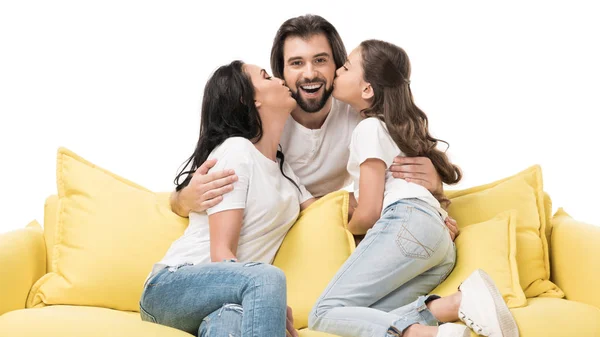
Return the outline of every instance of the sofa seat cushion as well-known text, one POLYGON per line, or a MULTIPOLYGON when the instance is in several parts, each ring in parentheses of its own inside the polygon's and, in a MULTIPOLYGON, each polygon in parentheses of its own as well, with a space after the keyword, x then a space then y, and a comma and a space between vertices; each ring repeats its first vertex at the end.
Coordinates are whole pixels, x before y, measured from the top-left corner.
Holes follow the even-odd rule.
POLYGON ((0 336, 37 337, 41 336, 48 337, 112 337, 116 336, 123 337, 192 337, 188 333, 168 327, 142 321, 138 312, 127 312, 96 307, 74 306, 66 306, 59 305, 40 308, 24 309, 10 312, 0 316, 0 336))
MULTIPOLYGON (((519 329, 520 337, 563 337, 567 336, 578 337, 595 337, 600 336, 600 309, 587 304, 562 299, 541 297, 528 299, 528 304, 526 307, 510 309, 517 323, 519 329)), ((478 337, 473 331, 470 337, 478 337)))
POLYGON ((554 337, 562 337, 566 336, 581 337, 587 337, 600 336, 600 309, 590 305, 578 302, 554 298, 530 298, 526 307, 513 309, 511 310, 519 328, 521 337, 531 337, 535 336, 554 337))

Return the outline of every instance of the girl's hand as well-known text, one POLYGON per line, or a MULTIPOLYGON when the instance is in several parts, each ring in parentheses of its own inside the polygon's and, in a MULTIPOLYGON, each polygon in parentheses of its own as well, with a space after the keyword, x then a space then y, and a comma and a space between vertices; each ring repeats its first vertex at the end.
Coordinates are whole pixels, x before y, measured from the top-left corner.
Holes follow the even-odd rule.
POLYGON ((449 230, 451 237, 452 241, 455 241, 456 237, 459 235, 459 231, 456 220, 449 216, 445 219, 445 223, 449 230))
POLYGON ((287 310, 286 329, 286 336, 289 337, 299 337, 298 333, 295 329, 293 325, 293 320, 292 311, 291 307, 287 306, 287 310))

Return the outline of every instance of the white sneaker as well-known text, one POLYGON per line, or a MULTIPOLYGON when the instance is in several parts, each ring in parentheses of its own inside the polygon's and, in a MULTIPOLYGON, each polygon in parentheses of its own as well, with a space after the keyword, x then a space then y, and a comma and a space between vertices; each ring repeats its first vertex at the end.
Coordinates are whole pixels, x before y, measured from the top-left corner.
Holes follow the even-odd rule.
POLYGON ((471 274, 458 288, 462 293, 462 300, 459 309, 459 318, 478 335, 493 337, 518 337, 519 333, 516 323, 510 311, 504 301, 493 280, 485 271, 478 269, 471 274))
POLYGON ((450 323, 441 324, 438 328, 438 332, 436 337, 470 337, 471 333, 468 327, 458 324, 450 323))

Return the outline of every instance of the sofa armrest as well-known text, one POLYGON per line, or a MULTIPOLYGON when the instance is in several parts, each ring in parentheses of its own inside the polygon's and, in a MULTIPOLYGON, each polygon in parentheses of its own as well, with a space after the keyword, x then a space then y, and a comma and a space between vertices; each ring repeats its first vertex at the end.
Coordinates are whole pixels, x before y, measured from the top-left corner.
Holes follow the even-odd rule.
POLYGON ((6 233, 0 234, 0 315, 10 311, 25 308, 28 295, 33 284, 46 273, 46 248, 42 230, 40 225, 34 221, 25 228, 6 233))
POLYGON ((600 226, 594 226, 577 221, 572 218, 561 208, 557 212, 552 219, 553 227, 551 238, 551 263, 552 281, 564 291, 567 299, 585 303, 600 308, 600 291, 599 287, 600 273, 600 226))

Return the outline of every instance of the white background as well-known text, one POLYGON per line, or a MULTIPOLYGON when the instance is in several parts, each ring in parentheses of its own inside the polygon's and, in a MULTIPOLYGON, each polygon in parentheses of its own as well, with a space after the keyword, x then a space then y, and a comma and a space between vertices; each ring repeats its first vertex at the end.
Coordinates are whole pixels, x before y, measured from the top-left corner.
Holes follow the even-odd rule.
POLYGON ((596 213, 599 187, 596 115, 600 112, 599 92, 600 66, 600 14, 591 1, 533 2, 441 1, 397 2, 393 5, 377 1, 346 2, 312 1, 235 2, 227 1, 1 1, 0 7, 0 233, 22 227, 35 218, 42 223, 44 198, 56 192, 55 177, 56 149, 63 145, 96 164, 155 191, 169 191, 179 165, 192 153, 197 137, 202 87, 213 69, 236 58, 268 68, 271 42, 279 25, 289 17, 310 13, 320 14, 336 26, 349 51, 366 38, 378 38, 398 44, 407 50, 413 64, 412 85, 417 104, 428 114, 434 136, 449 141, 451 158, 464 169, 465 179, 456 189, 486 183, 518 172, 534 164, 542 165, 545 187, 554 200, 554 209, 561 205, 576 218, 599 225, 596 213))

